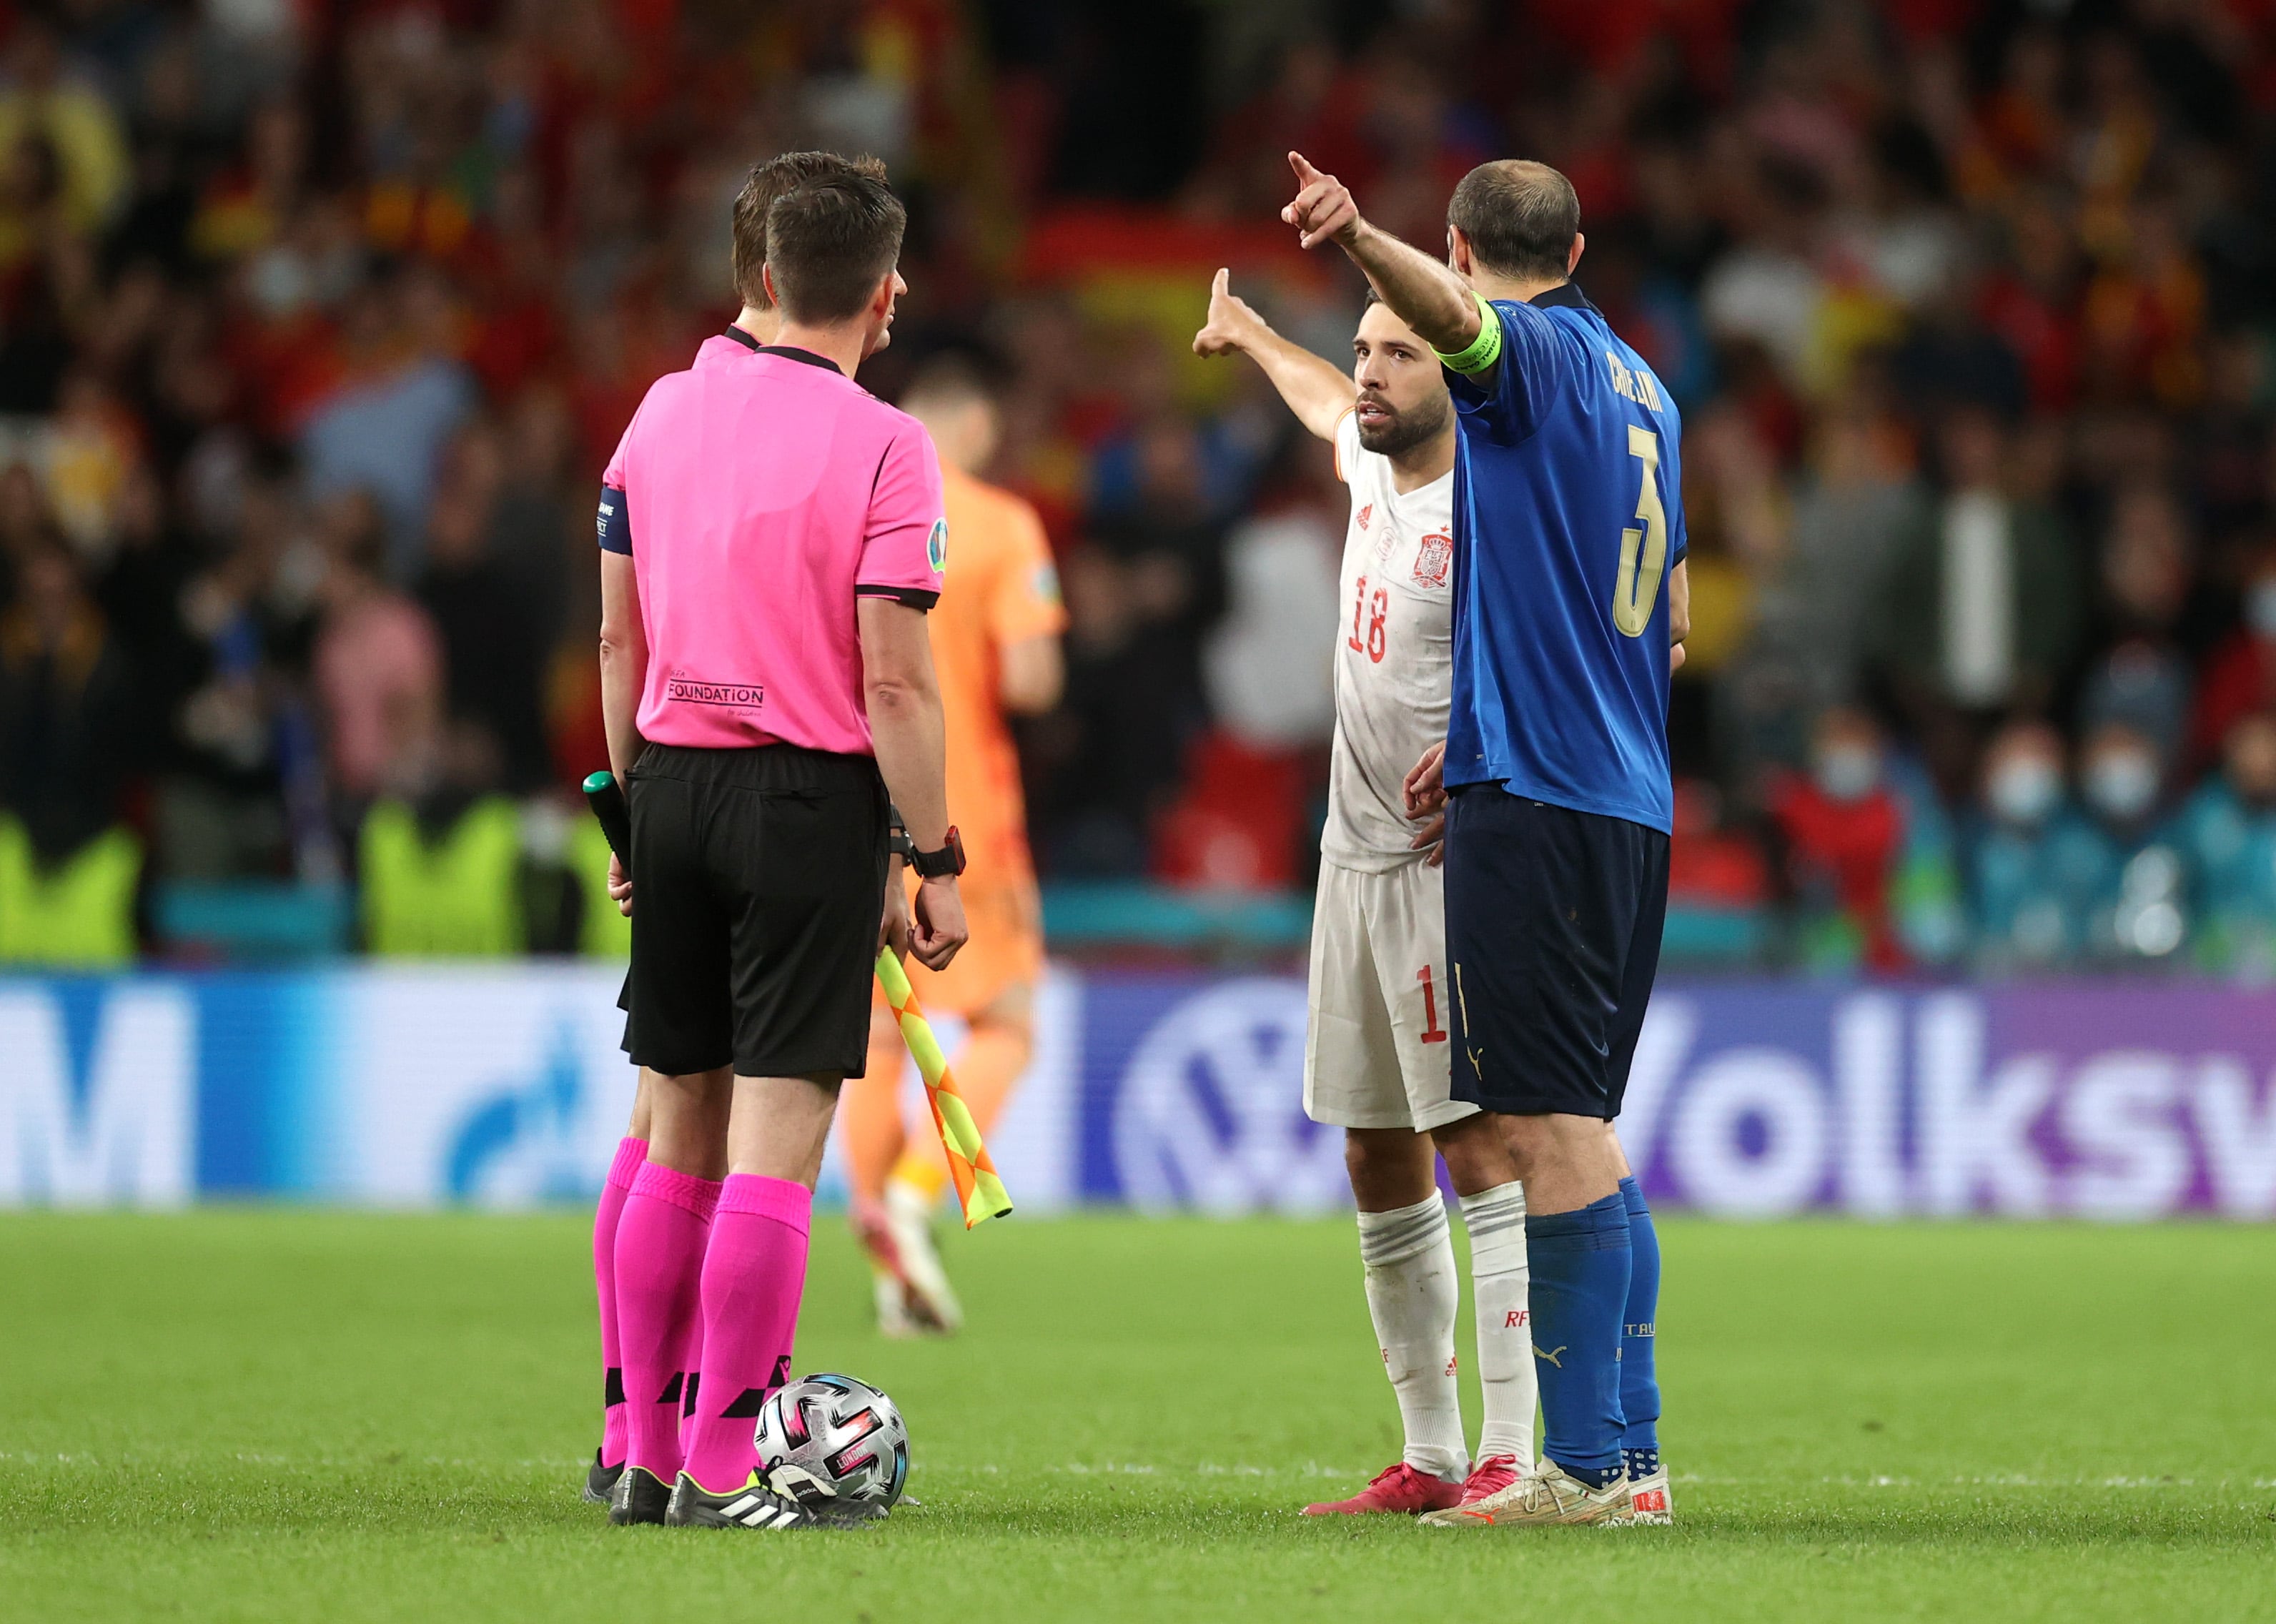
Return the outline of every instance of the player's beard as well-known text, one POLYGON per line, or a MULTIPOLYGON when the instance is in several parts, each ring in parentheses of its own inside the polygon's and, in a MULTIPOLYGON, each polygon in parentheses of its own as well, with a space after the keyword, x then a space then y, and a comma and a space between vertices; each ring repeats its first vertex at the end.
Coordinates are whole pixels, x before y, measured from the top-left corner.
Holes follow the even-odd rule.
POLYGON ((1450 396, 1440 394, 1417 406, 1405 410, 1391 407, 1388 403, 1374 397, 1371 402, 1392 413, 1389 422, 1371 428, 1363 423, 1359 428, 1360 444, 1367 451, 1395 458, 1429 441, 1445 429, 1452 410, 1450 396))

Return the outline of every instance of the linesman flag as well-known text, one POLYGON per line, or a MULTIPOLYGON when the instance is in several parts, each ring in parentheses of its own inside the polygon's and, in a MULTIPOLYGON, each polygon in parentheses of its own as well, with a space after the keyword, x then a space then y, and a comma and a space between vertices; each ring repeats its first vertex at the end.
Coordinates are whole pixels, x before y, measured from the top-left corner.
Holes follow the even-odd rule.
POLYGON ((967 1231, 986 1219, 1009 1214, 1014 1209, 985 1149, 979 1130, 953 1081, 945 1057, 901 964, 889 947, 879 953, 875 969, 907 1046, 917 1063, 936 1128, 942 1142, 967 1231))

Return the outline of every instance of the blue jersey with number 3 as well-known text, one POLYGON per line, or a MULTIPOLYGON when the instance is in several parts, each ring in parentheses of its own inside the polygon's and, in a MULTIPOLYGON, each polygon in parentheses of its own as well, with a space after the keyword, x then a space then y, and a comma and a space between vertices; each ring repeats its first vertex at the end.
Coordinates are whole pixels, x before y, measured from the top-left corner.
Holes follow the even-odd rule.
POLYGON ((1454 492, 1453 687, 1444 776, 1448 785, 1500 781, 1510 793, 1672 831, 1672 793, 1666 734, 1670 666, 1666 576, 1687 554, 1680 500, 1679 414, 1649 367, 1575 287, 1566 284, 1527 303, 1495 303, 1504 330, 1499 360, 1483 381, 1447 374, 1460 422, 1454 492))

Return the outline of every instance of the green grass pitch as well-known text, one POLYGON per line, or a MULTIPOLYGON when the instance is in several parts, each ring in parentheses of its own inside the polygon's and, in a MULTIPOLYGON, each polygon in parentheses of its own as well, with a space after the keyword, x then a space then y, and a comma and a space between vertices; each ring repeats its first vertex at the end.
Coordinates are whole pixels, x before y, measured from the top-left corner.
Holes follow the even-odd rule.
POLYGON ((575 1491, 596 1430, 596 1355, 581 1220, 224 1211, 175 1218, 19 1216, 0 1219, 0 1616, 30 1624, 85 1619, 830 1620, 1446 1619, 2276 1618, 2276 1228, 1665 1224, 1661 1353, 1678 1527, 1437 1534, 1399 1520, 1304 1522, 1298 1505, 1357 1484, 1396 1453, 1395 1415, 1369 1338, 1348 1223, 1020 1219, 946 1239, 975 1324, 952 1344, 888 1345, 867 1328, 864 1278, 837 1221, 820 1226, 800 1364, 851 1370, 891 1390, 911 1420, 919 1506, 856 1533, 792 1537, 611 1529, 575 1491))

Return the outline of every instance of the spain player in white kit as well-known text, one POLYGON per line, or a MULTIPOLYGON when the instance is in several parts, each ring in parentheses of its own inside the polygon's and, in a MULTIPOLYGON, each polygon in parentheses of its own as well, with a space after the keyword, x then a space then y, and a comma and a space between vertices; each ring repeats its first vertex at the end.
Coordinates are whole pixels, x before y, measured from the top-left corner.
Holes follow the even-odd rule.
POLYGON ((1310 958, 1304 1105, 1314 1120, 1345 1129, 1369 1311, 1405 1429, 1403 1456, 1349 1499, 1309 1506, 1307 1514, 1443 1511, 1506 1488, 1532 1460, 1536 1384, 1529 1325, 1524 1203, 1515 1168, 1474 1106, 1452 1098, 1444 899, 1436 823, 1418 831, 1403 807, 1402 780, 1422 749, 1444 736, 1451 698, 1454 414, 1438 360, 1389 307, 1371 301, 1359 323, 1349 375, 1279 335, 1236 295, 1220 270, 1196 353, 1249 356, 1309 432, 1331 443, 1353 505, 1341 565, 1342 623, 1335 629, 1336 731, 1310 958), (1469 1233, 1483 1419, 1474 1465, 1467 1446, 1456 1379, 1457 1271, 1446 1212, 1435 1182, 1435 1156, 1445 1156, 1469 1233))

